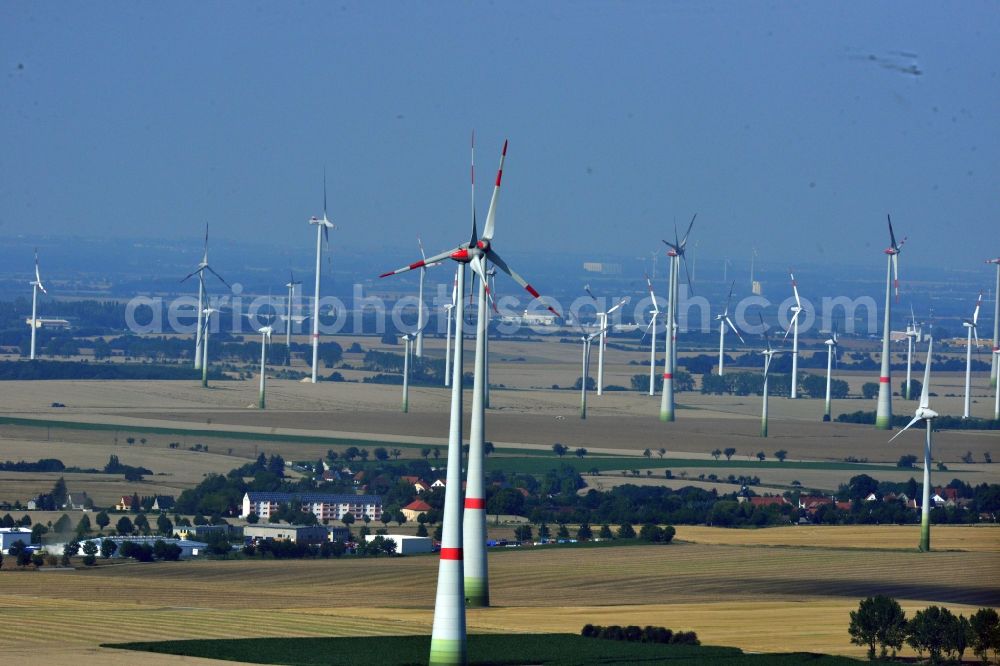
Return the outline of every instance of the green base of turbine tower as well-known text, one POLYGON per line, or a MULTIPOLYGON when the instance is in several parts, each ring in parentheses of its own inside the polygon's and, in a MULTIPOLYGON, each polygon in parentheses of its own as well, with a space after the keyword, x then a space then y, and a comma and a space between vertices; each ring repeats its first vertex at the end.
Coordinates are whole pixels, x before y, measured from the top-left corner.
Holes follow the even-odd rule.
POLYGON ((671 422, 675 421, 675 416, 673 411, 665 411, 661 412, 659 417, 661 422, 671 422))
POLYGON ((457 640, 437 639, 432 639, 430 653, 429 666, 449 666, 467 664, 466 647, 464 641, 457 640))
POLYGON ((875 425, 877 429, 888 430, 892 430, 892 419, 891 415, 887 416, 877 417, 875 425))
POLYGON ((464 578, 464 591, 467 607, 490 607, 489 591, 488 587, 482 579, 464 578))

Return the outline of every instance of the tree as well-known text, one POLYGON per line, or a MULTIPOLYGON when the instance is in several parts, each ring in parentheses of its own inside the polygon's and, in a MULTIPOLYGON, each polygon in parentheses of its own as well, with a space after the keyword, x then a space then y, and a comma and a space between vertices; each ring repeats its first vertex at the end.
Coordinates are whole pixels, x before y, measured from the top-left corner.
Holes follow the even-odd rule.
POLYGON ((117 544, 113 541, 109 539, 105 539, 101 542, 100 551, 102 558, 107 559, 114 555, 117 550, 117 544))
POLYGON ((432 454, 435 460, 438 460, 441 454, 441 452, 440 448, 434 448, 432 454))
POLYGON ((71 526, 71 521, 67 514, 62 514, 62 515, 53 526, 53 532, 59 534, 70 532, 71 526))
POLYGON ((350 534, 350 526, 355 522, 355 518, 353 514, 347 511, 341 519, 341 521, 347 528, 350 534))
POLYGON ((569 532, 567 527, 565 523, 560 523, 557 532, 557 539, 569 539, 570 537, 569 532))
POLYGON ((147 518, 145 514, 139 513, 136 517, 134 521, 134 530, 145 534, 150 531, 150 526, 147 518))
POLYGON ((83 561, 86 566, 93 566, 96 562, 96 555, 98 551, 98 547, 94 540, 88 540, 83 544, 82 549, 84 556, 83 561))
POLYGON ((76 533, 78 537, 88 534, 92 531, 92 526, 88 515, 84 514, 81 518, 76 528, 76 533))
POLYGON ((661 448, 657 449, 657 453, 661 460, 665 455, 667 451, 665 447, 659 447, 661 448))
POLYGON ((588 452, 586 448, 580 447, 575 450, 575 455, 579 458, 583 459, 582 458, 586 456, 588 452))
POLYGON ((759 461, 763 462, 766 458, 766 454, 762 451, 758 451, 756 455, 759 461))
POLYGON ((580 541, 586 541, 591 539, 593 535, 591 527, 588 523, 582 523, 579 528, 577 532, 577 539, 580 541))
POLYGON ((921 655, 926 651, 932 663, 939 663, 942 652, 951 648, 950 642, 951 634, 950 626, 954 620, 954 615, 946 608, 935 606, 931 606, 916 613, 908 624, 906 642, 921 655))
POLYGON ((715 460, 718 460, 723 451, 719 450, 721 449, 715 448, 711 453, 715 460))
POLYGON ((386 448, 382 447, 378 447, 374 449, 374 454, 375 458, 379 461, 385 461, 389 459, 389 454, 386 448))
POLYGON ((1000 615, 994 608, 981 608, 969 618, 971 638, 970 643, 974 653, 984 664, 988 663, 989 650, 1000 652, 1000 615))
POLYGON ((556 443, 551 446, 553 452, 559 457, 563 456, 568 452, 568 447, 564 446, 564 444, 556 443))
POLYGON ((642 452, 642 453, 645 458, 650 459, 652 454, 652 453, 651 449, 647 448, 642 452))
POLYGON ((849 633, 854 644, 868 647, 868 658, 874 660, 876 647, 880 646, 880 657, 885 658, 890 647, 894 652, 901 648, 907 632, 907 624, 904 612, 896 600, 883 595, 877 595, 862 600, 857 611, 851 611, 850 618, 849 633))
POLYGON ((168 536, 173 533, 173 525, 169 518, 164 514, 161 513, 157 519, 157 530, 160 534, 168 536))
POLYGON ((110 523, 110 519, 108 515, 105 511, 102 511, 96 515, 95 521, 102 532, 110 523))
POLYGON ((879 389, 879 384, 874 382, 867 382, 862 385, 862 394, 864 398, 869 400, 874 398, 878 395, 879 389))
POLYGON ((393 448, 390 453, 394 459, 394 460, 398 460, 398 458, 402 455, 402 451, 398 448, 393 448))
POLYGON ((117 521, 116 525, 116 529, 119 534, 126 535, 133 533, 133 523, 127 516, 123 516, 117 521))
POLYGON ((631 539, 636 537, 635 531, 633 527, 629 522, 624 522, 618 529, 617 534, 617 538, 622 539, 631 539))
POLYGON ((917 456, 912 454, 906 454, 901 456, 897 462, 896 466, 900 468, 908 469, 912 469, 917 460, 917 456))
POLYGON ((736 453, 736 449, 732 447, 727 447, 723 452, 727 459, 727 460, 731 460, 732 456, 736 453))
POLYGON ((432 449, 428 447, 425 447, 421 449, 421 456, 426 460, 430 455, 432 451, 432 449))
POLYGON ((608 524, 602 524, 599 533, 599 538, 603 540, 608 540, 613 539, 613 534, 608 524))
POLYGON ((782 449, 774 452, 774 457, 780 462, 784 462, 788 454, 787 450, 782 449))
POLYGON ((62 559, 62 565, 67 567, 70 563, 70 558, 75 556, 79 553, 80 545, 78 541, 72 541, 65 544, 63 548, 62 559))
POLYGON ((133 446, 136 440, 134 437, 130 436, 126 438, 126 440, 127 444, 131 446, 132 444, 133 446))

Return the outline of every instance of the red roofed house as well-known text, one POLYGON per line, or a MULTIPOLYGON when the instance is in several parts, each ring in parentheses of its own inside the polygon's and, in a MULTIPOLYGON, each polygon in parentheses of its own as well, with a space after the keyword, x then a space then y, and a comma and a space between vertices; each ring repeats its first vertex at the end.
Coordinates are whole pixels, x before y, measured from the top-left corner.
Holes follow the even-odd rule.
POLYGON ((427 512, 432 510, 432 507, 425 502, 419 499, 417 499, 402 508, 401 511, 407 521, 417 521, 420 514, 426 514, 427 512))
POLYGON ((121 496, 119 503, 114 507, 119 511, 132 511, 133 498, 130 496, 121 496))
POLYGON ((782 496, 755 496, 748 498, 752 506, 763 506, 782 505, 789 504, 788 500, 782 496))

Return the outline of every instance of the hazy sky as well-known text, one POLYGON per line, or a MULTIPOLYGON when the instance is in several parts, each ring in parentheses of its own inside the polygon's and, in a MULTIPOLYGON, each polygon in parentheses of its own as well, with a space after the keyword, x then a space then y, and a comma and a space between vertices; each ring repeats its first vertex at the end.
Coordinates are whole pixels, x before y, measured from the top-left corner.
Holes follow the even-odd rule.
POLYGON ((977 265, 1000 252, 1000 6, 996 2, 682 3, 450 3, 7 2, 0 7, 0 238, 29 232, 197 238, 206 219, 217 236, 312 246, 306 218, 322 209, 322 167, 328 168, 330 217, 340 226, 332 238, 340 251, 373 251, 378 269, 412 260, 418 232, 433 251, 467 239, 469 224, 468 142, 476 128, 480 220, 484 217, 502 140, 511 138, 495 245, 502 251, 553 249, 639 255, 661 247, 668 230, 698 213, 699 262, 721 255, 743 258, 757 245, 763 259, 801 265, 814 261, 874 262, 887 241, 885 214, 891 211, 899 235, 910 235, 906 261, 977 265))

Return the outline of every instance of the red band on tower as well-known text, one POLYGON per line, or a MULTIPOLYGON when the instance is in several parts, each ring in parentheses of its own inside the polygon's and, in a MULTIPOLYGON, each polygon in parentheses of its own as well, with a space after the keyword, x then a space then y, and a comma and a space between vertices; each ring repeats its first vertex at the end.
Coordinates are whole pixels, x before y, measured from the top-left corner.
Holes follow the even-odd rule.
POLYGON ((460 561, 463 560, 463 548, 446 548, 442 547, 440 551, 440 558, 443 560, 456 560, 460 561))
POLYGON ((879 379, 880 383, 890 383, 890 378, 888 377, 880 377, 879 379))
POLYGON ((484 499, 480 498, 473 498, 467 497, 464 502, 464 508, 469 509, 485 509, 486 504, 484 499))

